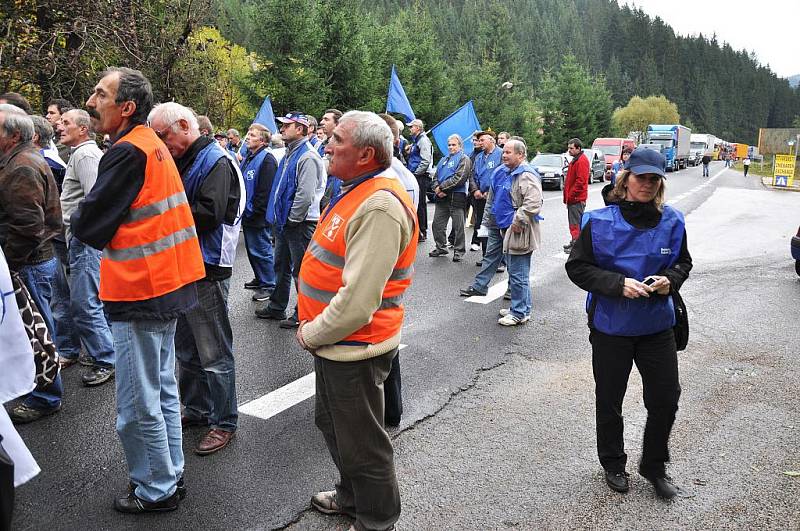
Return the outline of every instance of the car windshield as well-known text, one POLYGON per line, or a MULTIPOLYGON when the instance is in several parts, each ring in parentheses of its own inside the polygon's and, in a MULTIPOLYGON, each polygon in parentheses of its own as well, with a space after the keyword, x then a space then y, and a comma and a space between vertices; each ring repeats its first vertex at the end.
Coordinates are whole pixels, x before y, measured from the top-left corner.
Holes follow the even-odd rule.
POLYGON ((532 165, 545 166, 559 167, 563 166, 561 157, 558 155, 543 155, 539 154, 532 161, 532 165))
POLYGON ((619 157, 621 153, 621 146, 617 144, 618 145, 594 145, 593 148, 601 152, 607 156, 612 156, 619 157))

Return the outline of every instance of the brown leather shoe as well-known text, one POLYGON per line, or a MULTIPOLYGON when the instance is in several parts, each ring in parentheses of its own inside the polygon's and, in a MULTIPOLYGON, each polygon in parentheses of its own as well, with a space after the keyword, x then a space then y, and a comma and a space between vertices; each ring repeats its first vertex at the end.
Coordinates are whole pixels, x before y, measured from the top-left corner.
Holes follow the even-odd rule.
POLYGON ((226 447, 234 436, 236 432, 229 432, 224 430, 211 428, 195 449, 195 453, 198 455, 208 455, 216 452, 226 447))

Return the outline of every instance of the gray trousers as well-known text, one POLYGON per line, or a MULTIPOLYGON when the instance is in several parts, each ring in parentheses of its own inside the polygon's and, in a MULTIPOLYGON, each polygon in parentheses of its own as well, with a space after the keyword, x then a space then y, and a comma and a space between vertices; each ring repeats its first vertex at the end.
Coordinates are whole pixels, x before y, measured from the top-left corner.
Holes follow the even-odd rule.
POLYGON ((446 232, 448 221, 452 218, 452 230, 454 239, 453 246, 455 254, 465 254, 465 236, 464 232, 465 218, 464 208, 465 200, 465 193, 454 192, 446 197, 439 200, 435 203, 435 212, 432 227, 433 235, 437 249, 445 250, 447 247, 447 241, 446 232))
POLYGON ((315 356, 316 389, 315 422, 324 436, 327 446, 340 475, 340 480, 336 485, 336 502, 341 511, 355 518, 355 526, 358 531, 390 529, 398 519, 401 511, 399 490, 394 467, 392 442, 384 428, 384 385, 398 348, 378 357, 352 362, 336 362, 315 356))
POLYGON ((574 241, 578 238, 580 231, 581 220, 584 212, 586 203, 584 201, 572 204, 567 204, 567 211, 569 228, 571 236, 571 240, 574 241))

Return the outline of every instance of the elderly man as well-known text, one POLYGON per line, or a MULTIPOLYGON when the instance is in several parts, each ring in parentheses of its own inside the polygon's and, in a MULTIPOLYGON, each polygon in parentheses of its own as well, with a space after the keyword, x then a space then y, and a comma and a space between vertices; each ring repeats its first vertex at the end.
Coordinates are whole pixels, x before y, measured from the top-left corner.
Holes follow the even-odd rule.
POLYGON ((424 130, 424 123, 418 118, 407 124, 410 128, 411 134, 411 145, 407 161, 407 166, 417 179, 420 191, 420 199, 418 204, 417 213, 419 225, 419 241, 424 242, 427 238, 427 193, 430 179, 429 174, 433 160, 432 145, 424 130))
POLYGON ((237 159, 237 161, 241 162, 242 158, 240 151, 242 148, 241 136, 238 130, 233 128, 229 128, 227 132, 228 143, 227 148, 230 153, 237 159))
POLYGON ((540 179, 535 169, 527 163, 527 149, 522 141, 511 139, 504 145, 502 158, 503 164, 496 172, 489 190, 485 215, 490 228, 488 245, 481 272, 476 277, 473 285, 461 292, 462 296, 479 296, 486 295, 489 283, 505 253, 509 275, 511 307, 500 311, 499 325, 514 326, 525 323, 530 319, 531 303, 529 280, 531 255, 540 245, 539 213, 543 204, 540 179))
MULTIPOLYGON (((68 164, 61 195, 62 214, 68 246, 68 263, 70 270, 71 282, 69 294, 69 306, 72 324, 85 348, 92 366, 90 372, 81 377, 84 385, 91 386, 101 385, 114 377, 115 354, 112 335, 99 294, 101 252, 89 246, 73 236, 70 226, 70 218, 95 185, 97 178, 99 163, 103 155, 95 141, 90 138, 92 132, 89 114, 85 110, 75 109, 63 113, 58 127, 62 143, 73 150, 68 164)), ((66 366, 76 362, 78 357, 66 358, 66 366)))
POLYGON ((432 227, 436 248, 429 253, 430 258, 448 255, 446 232, 448 222, 452 220, 453 248, 453 262, 460 262, 465 251, 464 223, 465 223, 464 207, 466 203, 468 180, 471 169, 471 162, 469 158, 463 151, 463 144, 459 135, 453 134, 447 138, 448 154, 440 160, 437 168, 434 192, 436 196, 435 212, 432 227))
POLYGON ((325 189, 326 173, 322 159, 307 140, 309 124, 308 118, 304 113, 292 112, 277 119, 282 123, 281 133, 284 140, 288 142, 287 151, 278 168, 270 207, 267 213, 268 222, 272 224, 275 235, 275 263, 276 285, 267 307, 256 311, 258 318, 279 320, 281 328, 294 328, 298 326, 297 309, 287 318, 286 313, 293 278, 296 285, 302 259, 320 217, 320 202, 325 189))
POLYGON ((342 179, 344 193, 330 205, 313 236, 312 248, 305 254, 299 280, 299 304, 302 323, 296 334, 300 346, 315 354, 316 392, 315 419, 341 475, 334 491, 320 492, 312 497, 312 506, 325 514, 346 514, 356 518, 351 530, 383 530, 392 528, 400 514, 400 502, 391 441, 383 426, 384 406, 383 384, 398 350, 403 320, 402 295, 410 284, 418 237, 413 205, 399 180, 384 175, 392 161, 392 134, 385 122, 373 113, 350 111, 343 116, 326 151, 331 157, 331 171, 342 179))
POLYGON ((207 427, 208 431, 194 450, 197 455, 206 455, 219 451, 228 445, 236 430, 238 420, 232 331, 228 315, 227 300, 238 238, 240 219, 244 209, 243 184, 237 163, 213 139, 201 134, 192 110, 171 101, 157 106, 151 112, 148 120, 152 128, 162 132, 161 137, 174 159, 181 176, 198 235, 205 269, 205 277, 195 282, 199 304, 178 319, 175 337, 175 345, 181 403, 184 407, 181 422, 183 426, 198 425, 207 427))
POLYGON ((246 204, 242 219, 242 225, 248 258, 254 273, 254 278, 243 286, 256 292, 251 296, 253 301, 267 301, 276 287, 274 256, 270 224, 267 220, 267 213, 270 203, 278 162, 267 147, 270 142, 270 132, 263 124, 253 123, 249 128, 246 136, 247 156, 240 162, 246 193, 246 204))
MULTIPOLYGON (((51 310, 52 285, 57 271, 58 261, 54 254, 52 239, 61 232, 61 212, 56 184, 49 167, 32 143, 34 128, 32 121, 20 108, 7 104, 0 104, 0 244, 7 259, 10 270, 18 272, 40 312, 51 335, 55 332, 51 310)), ((9 413, 14 423, 25 423, 34 421, 60 410, 63 390, 59 373, 52 384, 39 386, 9 413)))
POLYGON ((103 249, 99 294, 105 305, 111 325, 116 355, 117 430, 126 456, 131 486, 125 496, 115 499, 114 508, 123 513, 143 513, 175 510, 185 492, 182 483, 184 464, 179 400, 175 371, 175 334, 177 319, 198 303, 195 282, 205 277, 205 269, 191 210, 175 163, 160 138, 167 130, 155 130, 144 126, 154 98, 150 83, 139 71, 126 68, 113 68, 104 72, 86 104, 98 132, 111 135, 112 145, 100 161, 97 181, 71 218, 71 230, 77 238, 95 249, 103 249))
MULTIPOLYGON (((474 188, 472 192, 473 205, 475 213, 475 224, 472 239, 472 250, 477 250, 475 246, 479 244, 483 256, 486 252, 487 238, 478 236, 478 231, 483 221, 484 212, 486 205, 486 199, 495 170, 502 164, 502 148, 498 148, 495 142, 495 133, 490 131, 481 131, 478 135, 481 152, 476 155, 474 166, 474 188)), ((481 261, 477 261, 477 265, 482 266, 481 261)))

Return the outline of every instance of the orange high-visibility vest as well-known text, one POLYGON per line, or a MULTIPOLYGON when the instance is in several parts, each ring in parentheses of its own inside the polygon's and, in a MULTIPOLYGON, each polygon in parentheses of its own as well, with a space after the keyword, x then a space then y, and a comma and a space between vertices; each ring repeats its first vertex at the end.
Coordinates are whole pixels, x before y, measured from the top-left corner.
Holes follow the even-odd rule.
POLYGON ((300 320, 312 320, 324 310, 343 285, 342 272, 345 264, 346 248, 345 236, 350 219, 364 201, 379 190, 388 190, 400 200, 413 220, 414 233, 406 249, 400 253, 392 273, 383 290, 382 301, 369 323, 347 337, 342 341, 375 344, 396 336, 402 327, 404 312, 402 301, 403 294, 411 283, 419 233, 414 206, 401 183, 396 179, 378 176, 369 179, 348 192, 337 202, 326 210, 316 229, 303 258, 298 281, 298 311, 300 320))
POLYGON ((151 299, 174 291, 205 276, 204 266, 192 215, 178 170, 166 147, 151 128, 138 126, 117 141, 130 143, 146 155, 145 182, 113 238, 104 250, 100 266, 100 280, 99 299, 106 301, 137 301, 151 299))

